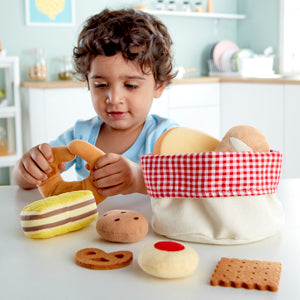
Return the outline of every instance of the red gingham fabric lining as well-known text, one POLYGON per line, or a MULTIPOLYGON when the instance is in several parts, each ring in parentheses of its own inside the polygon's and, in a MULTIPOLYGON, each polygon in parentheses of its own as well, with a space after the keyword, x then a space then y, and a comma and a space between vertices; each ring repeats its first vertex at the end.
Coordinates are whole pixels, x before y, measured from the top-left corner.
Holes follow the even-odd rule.
POLYGON ((271 194, 276 193, 278 186, 281 172, 282 160, 282 153, 278 151, 271 151, 269 152, 213 152, 195 153, 171 155, 157 155, 149 154, 141 157, 143 172, 148 194, 152 197, 158 198, 167 197, 204 198, 207 197, 222 197, 245 196, 271 194))

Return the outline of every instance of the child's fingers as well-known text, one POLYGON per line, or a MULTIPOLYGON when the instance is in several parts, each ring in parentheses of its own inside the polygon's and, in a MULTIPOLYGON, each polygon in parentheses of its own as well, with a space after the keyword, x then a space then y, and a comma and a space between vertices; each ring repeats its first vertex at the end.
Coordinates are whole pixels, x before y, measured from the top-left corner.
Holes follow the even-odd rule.
POLYGON ((98 189, 98 193, 105 197, 114 196, 114 195, 123 194, 127 194, 125 193, 124 193, 124 189, 122 184, 114 186, 107 188, 100 188, 98 189))
POLYGON ((109 153, 108 153, 99 158, 99 159, 95 164, 94 169, 99 169, 104 167, 105 166, 116 163, 117 162, 121 159, 121 156, 119 154, 109 153))
POLYGON ((39 150, 48 162, 53 162, 54 157, 53 156, 52 149, 50 145, 46 143, 43 143, 38 146, 38 148, 39 150))
POLYGON ((51 172, 52 169, 50 165, 49 164, 48 159, 39 151, 32 151, 30 154, 30 158, 24 161, 24 165, 25 167, 28 171, 32 171, 31 170, 36 172, 36 169, 29 159, 31 159, 38 168, 43 172, 47 173, 51 172))
POLYGON ((58 169, 61 171, 64 171, 66 167, 66 163, 64 162, 63 162, 58 165, 58 169))
POLYGON ((27 164, 25 161, 20 167, 20 171, 24 179, 28 182, 32 184, 37 185, 41 184, 41 182, 47 179, 47 175, 43 172, 32 162, 32 164, 27 164))
POLYGON ((111 174, 107 176, 103 177, 100 178, 94 181, 94 185, 98 188, 107 188, 119 185, 123 183, 124 182, 124 178, 122 177, 120 173, 115 173, 117 174, 111 174))

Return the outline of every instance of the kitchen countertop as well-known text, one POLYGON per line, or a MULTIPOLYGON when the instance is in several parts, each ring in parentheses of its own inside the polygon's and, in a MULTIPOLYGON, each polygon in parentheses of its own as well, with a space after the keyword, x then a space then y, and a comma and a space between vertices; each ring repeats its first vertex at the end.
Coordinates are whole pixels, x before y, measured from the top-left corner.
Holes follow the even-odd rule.
MULTIPOLYGON (((292 78, 256 78, 234 77, 208 77, 202 76, 204 77, 189 77, 181 79, 177 79, 173 80, 172 84, 188 84, 211 83, 249 83, 270 84, 291 84, 296 85, 300 84, 300 79, 292 78)), ((42 89, 65 88, 70 88, 87 87, 86 82, 77 81, 47 81, 41 82, 27 81, 21 82, 21 87, 26 88, 42 89)))
MULTIPOLYGON (((1 243, 0 252, 0 265, 1 299, 29 299, 34 300, 67 299, 78 300, 90 298, 143 300, 158 299, 196 299, 228 299, 233 300, 250 299, 278 299, 282 300, 291 299, 300 299, 299 274, 300 221, 299 217, 300 207, 300 179, 287 179, 280 182, 277 195, 284 208, 286 219, 282 233, 262 241, 243 245, 226 246, 192 243, 187 243, 199 253, 200 261, 198 267, 192 276, 183 279, 171 280, 155 278, 143 272, 137 262, 138 255, 145 245, 165 238, 154 233, 151 227, 145 238, 138 242, 127 244, 110 243, 100 238, 96 231, 94 222, 82 230, 45 240, 37 240, 26 238, 22 231, 19 215, 23 207, 33 201, 41 199, 38 190, 25 191, 15 186, 6 186, 0 187, 1 202, 0 217, 1 221, 0 236, 1 243), (236 257, 242 259, 252 259, 278 261, 282 263, 282 271, 278 292, 261 291, 210 286, 209 279, 220 257, 236 257), (107 252, 126 250, 132 251, 134 255, 133 263, 125 268, 107 271, 88 270, 77 266, 74 261, 75 252, 85 247, 94 247, 102 249, 107 252)), ((124 209, 135 210, 144 215, 150 223, 151 217, 151 208, 149 196, 137 194, 130 195, 120 195, 108 198, 97 206, 100 214, 113 209, 124 209)))

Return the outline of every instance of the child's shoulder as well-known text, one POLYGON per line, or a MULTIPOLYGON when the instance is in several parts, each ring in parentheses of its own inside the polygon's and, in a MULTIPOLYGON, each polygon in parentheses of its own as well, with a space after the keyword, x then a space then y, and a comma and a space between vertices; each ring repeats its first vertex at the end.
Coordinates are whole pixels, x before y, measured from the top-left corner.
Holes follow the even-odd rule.
POLYGON ((76 129, 85 130, 85 129, 89 130, 93 127, 96 126, 98 126, 104 122, 97 116, 95 116, 89 119, 80 119, 75 122, 74 127, 75 131, 76 129))
POLYGON ((149 114, 145 123, 144 127, 144 131, 148 133, 146 134, 154 133, 158 136, 162 134, 165 131, 171 128, 179 126, 179 124, 173 120, 171 119, 162 117, 158 115, 153 114, 149 114))
POLYGON ((148 122, 148 125, 156 127, 161 126, 169 126, 173 127, 175 126, 179 126, 178 123, 171 119, 162 117, 158 115, 154 114, 149 114, 146 121, 146 125, 148 122))
POLYGON ((101 126, 101 124, 104 122, 97 116, 96 116, 86 120, 77 120, 73 128, 74 136, 75 136, 80 139, 90 140, 89 139, 89 137, 92 135, 97 135, 101 126))

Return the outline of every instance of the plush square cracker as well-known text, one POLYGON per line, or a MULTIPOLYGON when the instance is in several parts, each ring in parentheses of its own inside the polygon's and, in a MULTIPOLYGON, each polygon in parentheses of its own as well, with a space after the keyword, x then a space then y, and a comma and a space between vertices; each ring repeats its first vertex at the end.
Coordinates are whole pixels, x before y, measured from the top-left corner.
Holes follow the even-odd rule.
POLYGON ((210 283, 213 287, 214 286, 218 285, 226 287, 242 288, 250 289, 267 290, 275 292, 278 291, 278 287, 280 278, 281 270, 281 262, 275 262, 252 260, 242 260, 234 258, 233 259, 223 257, 218 263, 211 278, 210 283))

